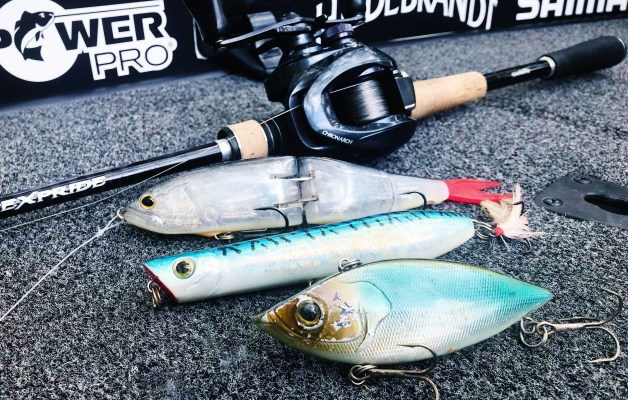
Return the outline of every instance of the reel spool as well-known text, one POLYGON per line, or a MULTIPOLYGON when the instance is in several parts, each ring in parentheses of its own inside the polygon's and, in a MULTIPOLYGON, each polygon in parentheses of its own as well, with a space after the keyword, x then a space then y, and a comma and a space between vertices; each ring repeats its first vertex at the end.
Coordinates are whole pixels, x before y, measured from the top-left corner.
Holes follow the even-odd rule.
POLYGON ((361 126, 389 116, 391 112, 385 96, 383 84, 377 80, 370 79, 330 91, 330 97, 331 103, 338 117, 339 121, 346 125, 361 126))

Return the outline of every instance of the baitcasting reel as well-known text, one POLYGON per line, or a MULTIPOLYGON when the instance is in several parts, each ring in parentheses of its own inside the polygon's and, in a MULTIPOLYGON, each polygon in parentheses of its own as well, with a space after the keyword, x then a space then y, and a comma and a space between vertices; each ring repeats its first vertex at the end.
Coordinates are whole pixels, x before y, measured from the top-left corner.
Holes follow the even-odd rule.
POLYGON ((352 158, 356 156, 389 152, 407 142, 415 131, 416 123, 409 115, 416 105, 412 79, 399 71, 393 58, 378 50, 367 46, 355 39, 353 28, 363 23, 366 6, 364 0, 347 0, 339 2, 344 19, 331 21, 324 15, 316 18, 306 18, 294 13, 285 14, 279 21, 237 36, 228 37, 231 27, 220 0, 195 1, 185 0, 194 17, 205 49, 216 52, 253 45, 259 53, 265 53, 272 49, 279 49, 282 54, 277 66, 264 82, 269 101, 282 102, 286 111, 262 123, 248 121, 223 128, 218 137, 227 140, 231 148, 231 159, 250 158, 272 155, 314 155, 341 158, 352 158))

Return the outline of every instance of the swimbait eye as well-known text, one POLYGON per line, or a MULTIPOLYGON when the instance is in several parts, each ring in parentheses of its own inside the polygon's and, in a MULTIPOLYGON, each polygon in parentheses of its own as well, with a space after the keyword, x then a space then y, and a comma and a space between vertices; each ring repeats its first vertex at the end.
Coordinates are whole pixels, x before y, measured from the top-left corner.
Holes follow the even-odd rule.
POLYGON ((184 259, 180 260, 176 260, 173 265, 173 272, 175 276, 181 279, 186 279, 192 276, 195 270, 195 265, 193 260, 189 259, 184 259))
POLYGON ((307 301, 300 304, 297 309, 297 318, 298 322, 302 324, 306 327, 313 327, 319 324, 320 320, 322 316, 322 311, 320 307, 312 301, 307 301))
POLYGON ((147 210, 154 208, 156 201, 155 197, 151 194, 144 194, 140 199, 140 203, 141 207, 147 210))

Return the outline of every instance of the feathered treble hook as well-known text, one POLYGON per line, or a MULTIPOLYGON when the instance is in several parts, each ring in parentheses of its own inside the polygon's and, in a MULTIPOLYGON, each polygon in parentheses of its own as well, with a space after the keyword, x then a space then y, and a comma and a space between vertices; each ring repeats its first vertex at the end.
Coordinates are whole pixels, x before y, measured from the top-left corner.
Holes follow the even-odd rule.
POLYGON ((558 332, 584 330, 602 330, 612 337, 616 346, 615 354, 611 357, 589 360, 590 363, 610 362, 616 360, 620 354, 621 350, 619 340, 615 333, 603 326, 616 318, 620 313, 623 307, 623 298, 617 293, 609 289, 601 288, 606 292, 617 297, 618 301, 618 305, 614 312, 605 318, 600 320, 596 320, 588 317, 577 317, 560 320, 561 323, 557 324, 544 321, 538 322, 528 317, 523 318, 520 322, 520 338, 524 345, 531 348, 539 347, 546 344, 550 336, 558 332), (526 334, 536 334, 541 336, 541 340, 537 343, 530 343, 525 340, 526 334))

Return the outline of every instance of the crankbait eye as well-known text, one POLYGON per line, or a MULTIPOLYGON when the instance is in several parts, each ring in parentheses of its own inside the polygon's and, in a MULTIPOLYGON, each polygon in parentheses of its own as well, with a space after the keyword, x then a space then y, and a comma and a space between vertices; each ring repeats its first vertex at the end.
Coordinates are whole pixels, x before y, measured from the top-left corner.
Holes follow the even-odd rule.
POLYGON ((186 279, 192 276, 195 270, 195 265, 193 260, 189 259, 182 259, 174 262, 173 267, 173 272, 175 276, 181 279, 186 279))
POLYGON ((154 208, 156 201, 155 197, 151 194, 144 194, 140 199, 140 203, 141 207, 147 210, 154 208))
POLYGON ((297 317, 298 321, 306 327, 313 327, 319 324, 320 320, 322 316, 322 310, 315 302, 307 301, 300 304, 297 309, 297 317))

